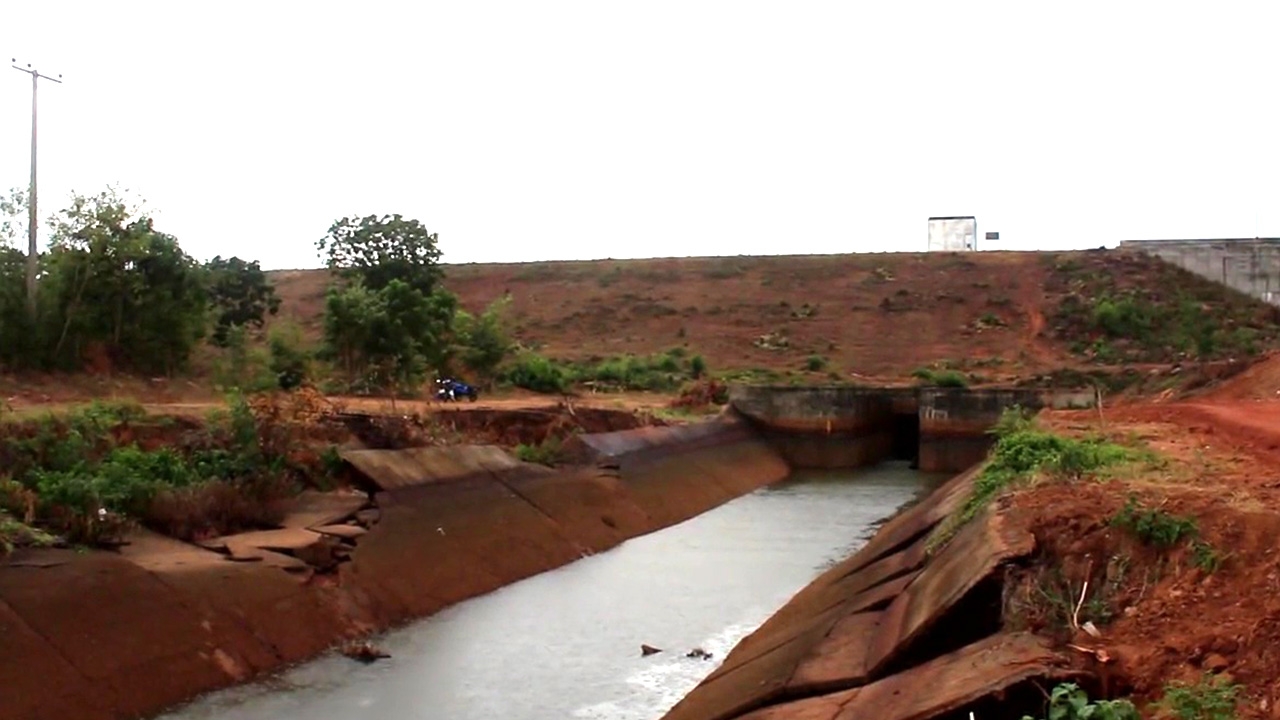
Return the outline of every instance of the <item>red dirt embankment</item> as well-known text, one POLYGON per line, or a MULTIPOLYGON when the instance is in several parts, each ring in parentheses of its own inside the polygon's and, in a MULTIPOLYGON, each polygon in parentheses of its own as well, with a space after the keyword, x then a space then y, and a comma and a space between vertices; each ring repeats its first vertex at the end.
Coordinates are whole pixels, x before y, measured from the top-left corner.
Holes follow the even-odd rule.
POLYGON ((102 720, 154 714, 193 697, 313 657, 339 641, 425 616, 446 606, 614 546, 627 539, 687 519, 735 497, 783 478, 789 470, 783 460, 739 422, 723 417, 713 428, 677 427, 610 433, 602 443, 630 451, 597 457, 601 465, 558 471, 523 464, 491 471, 465 460, 466 448, 435 448, 438 457, 456 453, 457 475, 376 493, 379 517, 337 571, 322 574, 273 561, 274 552, 258 563, 237 562, 202 548, 151 535, 142 536, 122 553, 20 550, 0 565, 0 720, 102 720), (626 441, 639 432, 642 442, 626 441))

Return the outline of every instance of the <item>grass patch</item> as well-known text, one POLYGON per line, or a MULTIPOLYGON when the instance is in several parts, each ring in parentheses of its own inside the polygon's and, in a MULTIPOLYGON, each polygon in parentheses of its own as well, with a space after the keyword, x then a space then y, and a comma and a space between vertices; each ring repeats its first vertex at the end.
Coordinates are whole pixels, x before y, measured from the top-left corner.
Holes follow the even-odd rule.
POLYGON ((1158 508, 1139 508, 1135 495, 1130 495, 1123 506, 1111 520, 1109 524, 1129 531, 1145 544, 1162 549, 1169 549, 1185 539, 1195 538, 1198 534, 1198 527, 1194 518, 1177 516, 1168 513, 1158 508))
POLYGON ((683 348, 675 348, 666 352, 647 356, 628 355, 583 362, 570 362, 554 360, 533 352, 524 352, 500 374, 500 380, 514 386, 542 393, 568 393, 574 386, 588 384, 595 388, 610 391, 635 391, 674 392, 688 381, 704 377, 708 373, 707 362, 699 355, 689 356, 683 348))
POLYGON ((1141 508, 1135 495, 1130 494, 1122 507, 1110 521, 1111 525, 1125 530, 1133 535, 1142 543, 1166 551, 1185 542, 1190 551, 1192 563, 1206 573, 1212 573, 1220 568, 1224 559, 1212 545, 1200 538, 1200 530, 1195 518, 1170 514, 1159 508, 1141 508))
POLYGON ((937 370, 925 367, 921 367, 912 372, 912 376, 922 381, 922 385, 939 387, 960 388, 968 387, 969 382, 965 375, 959 371, 948 369, 937 370))
POLYGON ((551 437, 538 444, 521 444, 516 447, 515 452, 516 457, 523 462, 539 464, 553 467, 563 462, 564 456, 563 445, 559 438, 551 437))
POLYGON ((957 530, 972 519, 995 498, 1014 485, 1038 476, 1065 479, 1076 479, 1112 466, 1137 459, 1138 453, 1129 448, 1098 438, 1071 438, 1040 429, 1022 409, 1014 407, 1004 411, 999 422, 989 432, 997 438, 986 463, 974 481, 972 493, 960 510, 944 522, 929 542, 930 553, 944 545, 957 530))

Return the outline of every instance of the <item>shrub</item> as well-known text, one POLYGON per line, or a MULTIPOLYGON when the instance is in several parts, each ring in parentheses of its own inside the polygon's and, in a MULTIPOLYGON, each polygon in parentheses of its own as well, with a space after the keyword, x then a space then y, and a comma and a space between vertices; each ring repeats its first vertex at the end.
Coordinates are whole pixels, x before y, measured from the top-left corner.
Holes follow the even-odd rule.
MULTIPOLYGON (((1074 683, 1064 683, 1056 686, 1049 696, 1048 720, 1140 720, 1141 717, 1133 703, 1125 699, 1091 701, 1083 689, 1074 683)), ((1024 715, 1022 720, 1037 720, 1029 715, 1024 715)))
POLYGON ((935 370, 928 368, 918 368, 911 374, 916 378, 922 380, 922 384, 940 387, 963 388, 968 386, 968 381, 962 372, 951 370, 935 370))
POLYGON ((534 353, 523 353, 505 375, 506 380, 515 386, 541 393, 562 393, 566 391, 570 382, 570 377, 564 368, 545 357, 534 353))
POLYGON ((295 494, 295 487, 281 476, 266 476, 238 481, 205 481, 189 486, 163 488, 156 493, 141 517, 145 525, 170 536, 189 541, 247 530, 278 526, 285 516, 285 500, 295 494))
POLYGON ((1174 682, 1166 686, 1164 696, 1160 704, 1179 720, 1233 720, 1236 716, 1236 706, 1240 686, 1219 676, 1205 675, 1196 685, 1174 682))
POLYGON ((1175 516, 1156 508, 1139 509, 1135 495, 1130 495, 1121 509, 1110 521, 1111 525, 1125 529, 1132 533, 1143 543, 1163 549, 1171 548, 1183 540, 1194 538, 1198 535, 1198 527, 1194 518, 1175 516))
POLYGON ((708 368, 705 359, 700 355, 694 355, 690 361, 690 375, 695 380, 703 378, 707 373, 708 368))
POLYGON ((810 372, 821 372, 827 365, 827 359, 818 355, 811 355, 806 360, 805 365, 805 369, 810 372))

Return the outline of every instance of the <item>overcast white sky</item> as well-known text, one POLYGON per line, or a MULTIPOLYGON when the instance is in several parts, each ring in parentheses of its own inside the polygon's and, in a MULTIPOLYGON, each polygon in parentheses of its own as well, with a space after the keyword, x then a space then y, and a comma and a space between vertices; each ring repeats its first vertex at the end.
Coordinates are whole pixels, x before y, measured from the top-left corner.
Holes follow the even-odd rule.
MULTIPOLYGON (((340 215, 400 212, 439 232, 446 262, 905 250, 924 250, 928 215, 972 214, 1012 249, 1094 247, 1126 238, 1280 236, 1275 35, 1280 2, 914 2, 584 1, 316 2, 230 0, 218 3, 41 0, 7 3, 0 21, 0 54, 65 77, 64 85, 40 84, 40 206, 54 209, 72 189, 92 193, 113 182, 145 197, 159 224, 196 257, 239 254, 273 268, 315 266, 314 240, 340 215)), ((27 183, 31 82, 6 63, 0 74, 0 189, 27 183)))

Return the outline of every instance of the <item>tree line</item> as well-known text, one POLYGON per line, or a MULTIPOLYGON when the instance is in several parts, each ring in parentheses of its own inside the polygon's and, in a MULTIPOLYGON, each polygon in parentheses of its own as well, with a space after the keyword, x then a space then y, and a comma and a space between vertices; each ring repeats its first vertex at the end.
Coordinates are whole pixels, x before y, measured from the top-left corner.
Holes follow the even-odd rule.
MULTIPOLYGON (((243 357, 248 336, 261 330, 281 302, 258 261, 217 257, 202 264, 183 250, 177 238, 160 230, 145 211, 112 189, 91 196, 77 195, 49 218, 50 243, 39 257, 35 315, 30 314, 25 291, 25 253, 14 244, 26 208, 21 190, 0 199, 0 370, 76 371, 104 369, 149 375, 173 375, 188 372, 197 349, 208 344, 233 357, 243 357)), ((299 347, 297 340, 271 338, 271 369, 285 387, 303 382, 316 362, 329 364, 342 390, 371 392, 404 392, 416 389, 432 374, 466 369, 490 378, 513 348, 503 320, 509 299, 502 297, 476 316, 460 308, 456 297, 445 288, 438 238, 418 221, 398 215, 339 218, 316 245, 333 278, 325 299, 322 340, 316 348, 299 347)))

